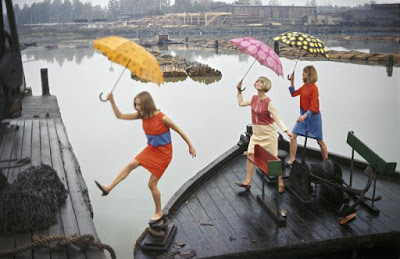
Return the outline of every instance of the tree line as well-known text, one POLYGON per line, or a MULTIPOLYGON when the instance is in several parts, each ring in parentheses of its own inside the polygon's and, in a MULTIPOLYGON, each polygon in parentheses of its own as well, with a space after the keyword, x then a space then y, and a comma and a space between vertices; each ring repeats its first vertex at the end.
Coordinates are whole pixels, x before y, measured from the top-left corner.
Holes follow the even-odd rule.
MULTIPOLYGON (((156 15, 162 15, 166 13, 201 12, 210 12, 217 7, 226 5, 226 3, 221 1, 207 0, 175 0, 173 5, 170 0, 109 0, 107 6, 94 5, 90 2, 83 3, 79 0, 45 0, 42 2, 36 2, 30 5, 26 4, 22 6, 15 4, 14 9, 17 24, 59 23, 65 23, 77 21, 114 21, 122 17, 128 17, 136 19, 156 15)), ((330 6, 318 8, 323 12, 343 12, 344 9, 351 9, 347 7, 330 6)), ((260 0, 237 0, 232 4, 241 5, 261 5, 264 3, 260 0)), ((269 0, 267 5, 281 5, 279 0, 269 0)), ((316 0, 307 0, 306 5, 311 6, 317 6, 316 0)), ((365 5, 358 8, 365 8, 365 5)))

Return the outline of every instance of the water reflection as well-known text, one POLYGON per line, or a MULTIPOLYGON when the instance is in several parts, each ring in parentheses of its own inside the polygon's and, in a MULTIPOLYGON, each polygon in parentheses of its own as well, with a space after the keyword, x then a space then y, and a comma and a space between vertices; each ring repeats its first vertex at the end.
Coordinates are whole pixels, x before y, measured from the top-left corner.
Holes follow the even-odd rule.
POLYGON ((84 58, 92 58, 95 53, 95 51, 91 49, 75 48, 58 48, 47 50, 49 49, 41 49, 29 48, 22 51, 23 56, 24 56, 23 60, 43 60, 50 64, 55 63, 61 66, 67 61, 70 62, 72 61, 79 65, 84 58))

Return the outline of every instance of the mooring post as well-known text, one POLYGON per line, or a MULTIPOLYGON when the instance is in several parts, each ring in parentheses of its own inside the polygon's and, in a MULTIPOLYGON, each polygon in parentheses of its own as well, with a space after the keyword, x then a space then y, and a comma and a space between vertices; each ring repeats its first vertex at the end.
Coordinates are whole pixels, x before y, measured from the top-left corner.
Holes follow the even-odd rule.
POLYGON ((49 90, 48 75, 48 70, 47 68, 43 68, 40 70, 41 74, 42 90, 42 95, 45 96, 49 96, 50 94, 49 90))

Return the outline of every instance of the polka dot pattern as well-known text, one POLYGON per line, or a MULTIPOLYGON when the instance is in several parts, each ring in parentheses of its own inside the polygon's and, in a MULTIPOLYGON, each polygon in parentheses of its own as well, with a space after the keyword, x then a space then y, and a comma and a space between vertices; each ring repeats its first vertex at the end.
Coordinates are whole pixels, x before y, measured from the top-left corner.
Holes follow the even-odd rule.
POLYGON ((94 41, 94 48, 98 50, 110 60, 123 66, 126 67, 139 78, 148 81, 156 83, 158 85, 164 83, 164 80, 161 69, 156 58, 143 47, 129 40, 122 37, 112 36, 102 38, 94 41))
POLYGON ((279 76, 283 76, 283 71, 282 64, 279 57, 269 46, 262 42, 256 39, 248 37, 241 38, 235 38, 228 41, 236 45, 239 50, 252 56, 261 64, 269 68, 273 71, 279 76))
POLYGON ((303 49, 309 52, 314 54, 315 53, 320 54, 327 58, 329 58, 329 56, 326 49, 321 41, 317 38, 304 33, 294 32, 286 32, 274 38, 274 41, 279 41, 289 46, 294 47, 301 49, 303 49))

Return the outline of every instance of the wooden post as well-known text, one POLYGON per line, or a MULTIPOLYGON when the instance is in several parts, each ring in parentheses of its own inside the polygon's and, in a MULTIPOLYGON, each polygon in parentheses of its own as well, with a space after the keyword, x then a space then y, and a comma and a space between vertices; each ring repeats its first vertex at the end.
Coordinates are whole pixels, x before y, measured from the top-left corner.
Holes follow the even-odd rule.
POLYGON ((49 90, 48 75, 48 70, 47 68, 43 68, 39 71, 41 72, 42 90, 42 95, 45 96, 49 96, 50 94, 49 90))

